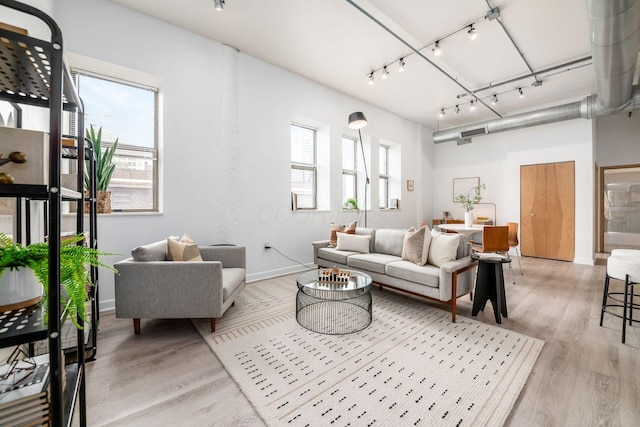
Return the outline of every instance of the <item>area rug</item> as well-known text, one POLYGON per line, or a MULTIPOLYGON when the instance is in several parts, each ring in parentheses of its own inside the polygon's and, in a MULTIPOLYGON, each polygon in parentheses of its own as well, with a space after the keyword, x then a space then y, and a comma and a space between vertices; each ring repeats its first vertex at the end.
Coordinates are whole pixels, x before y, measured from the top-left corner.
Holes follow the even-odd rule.
POLYGON ((357 333, 339 336, 318 334, 302 328, 296 321, 295 309, 296 281, 293 275, 248 284, 236 302, 217 323, 215 333, 211 333, 207 320, 192 320, 199 332, 267 425, 272 426, 373 426, 436 426, 502 426, 516 401, 543 346, 543 341, 459 316, 456 323, 451 323, 450 313, 414 299, 385 290, 373 289, 373 321, 369 327, 357 333))

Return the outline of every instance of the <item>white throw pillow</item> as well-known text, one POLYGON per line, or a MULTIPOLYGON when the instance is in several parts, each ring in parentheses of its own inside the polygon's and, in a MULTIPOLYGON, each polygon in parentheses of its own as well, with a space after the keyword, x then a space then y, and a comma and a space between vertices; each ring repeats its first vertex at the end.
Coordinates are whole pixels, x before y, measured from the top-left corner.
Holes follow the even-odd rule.
POLYGON ((446 263, 456 259, 457 251, 460 239, 460 234, 442 233, 432 230, 431 233, 431 241, 428 254, 428 263, 440 267, 446 263))
POLYGON ((349 234, 337 232, 337 244, 336 249, 339 250, 350 251, 364 253, 370 253, 369 249, 371 236, 367 235, 361 235, 349 234))
POLYGON ((426 228, 424 236, 424 243, 422 255, 422 265, 426 265, 428 261, 428 256, 432 239, 432 235, 428 227, 424 226, 426 228))

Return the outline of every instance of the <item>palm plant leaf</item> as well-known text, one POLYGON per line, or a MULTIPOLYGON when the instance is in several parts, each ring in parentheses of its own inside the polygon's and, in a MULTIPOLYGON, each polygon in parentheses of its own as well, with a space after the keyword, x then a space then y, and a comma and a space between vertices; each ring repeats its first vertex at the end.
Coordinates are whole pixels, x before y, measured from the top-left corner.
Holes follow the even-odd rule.
MULTIPOLYGON (((93 126, 92 126, 86 130, 86 138, 90 140, 93 144, 96 161, 96 179, 97 190, 103 191, 107 191, 111 178, 115 169, 115 164, 112 162, 119 142, 119 138, 116 139, 112 146, 104 150, 102 148, 102 127, 99 128, 97 132, 93 126)), ((84 180, 86 189, 89 189, 89 163, 87 159, 86 163, 84 180)))

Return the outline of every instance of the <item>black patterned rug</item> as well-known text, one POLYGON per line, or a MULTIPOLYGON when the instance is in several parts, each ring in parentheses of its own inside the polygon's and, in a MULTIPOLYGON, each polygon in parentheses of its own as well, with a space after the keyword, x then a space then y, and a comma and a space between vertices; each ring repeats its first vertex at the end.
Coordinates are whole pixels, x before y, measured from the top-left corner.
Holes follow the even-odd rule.
POLYGON ((267 425, 314 426, 414 426, 499 426, 504 424, 524 385, 543 346, 543 341, 459 316, 456 323, 450 322, 450 313, 395 293, 373 289, 373 320, 370 326, 359 332, 346 335, 323 335, 303 329, 297 322, 295 314, 296 276, 292 275, 248 284, 236 302, 216 324, 216 333, 209 332, 209 321, 193 320, 198 330, 267 425))

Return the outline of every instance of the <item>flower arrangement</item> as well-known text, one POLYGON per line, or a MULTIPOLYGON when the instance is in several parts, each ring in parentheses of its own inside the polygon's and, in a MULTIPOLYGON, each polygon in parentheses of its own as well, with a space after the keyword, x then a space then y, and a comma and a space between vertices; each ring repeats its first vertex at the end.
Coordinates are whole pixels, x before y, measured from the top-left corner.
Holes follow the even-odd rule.
POLYGON ((464 209, 468 212, 474 209, 474 204, 479 203, 482 198, 480 194, 480 190, 486 188, 485 184, 483 183, 473 187, 465 194, 460 194, 454 197, 454 201, 462 203, 464 209))

